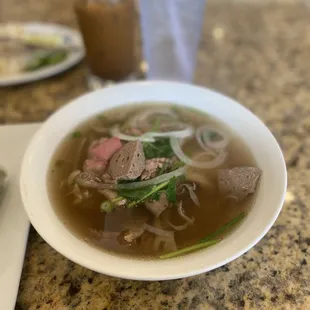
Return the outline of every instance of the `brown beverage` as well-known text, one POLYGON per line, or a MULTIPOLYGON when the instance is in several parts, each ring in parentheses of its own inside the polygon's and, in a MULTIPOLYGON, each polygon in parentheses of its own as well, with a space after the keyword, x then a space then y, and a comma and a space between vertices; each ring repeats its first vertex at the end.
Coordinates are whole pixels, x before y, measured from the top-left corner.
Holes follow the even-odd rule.
POLYGON ((120 0, 116 1, 100 0, 79 0, 76 4, 75 9, 79 26, 82 34, 86 51, 86 58, 92 73, 97 76, 103 79, 116 81, 124 79, 135 71, 134 39, 135 25, 135 12, 133 0, 120 0))

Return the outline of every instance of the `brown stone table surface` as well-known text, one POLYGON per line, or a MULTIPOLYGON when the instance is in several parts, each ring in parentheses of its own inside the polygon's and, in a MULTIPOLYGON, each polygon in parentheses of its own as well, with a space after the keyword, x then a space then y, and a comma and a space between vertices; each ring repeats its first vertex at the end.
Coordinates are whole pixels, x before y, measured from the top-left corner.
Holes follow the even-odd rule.
MULTIPOLYGON (((256 246, 241 257, 214 271, 186 279, 162 282, 146 282, 122 280, 92 272, 70 261, 55 251, 31 228, 18 296, 16 309, 210 309, 310 309, 310 204, 309 200, 310 180, 310 68, 310 8, 301 1, 278 0, 268 1, 210 0, 207 8, 201 45, 199 50, 196 83, 217 90, 235 98, 259 116, 270 128, 280 143, 285 155, 289 176, 288 192, 283 210, 272 229, 256 246)), ((85 65, 81 64, 63 74, 31 84, 13 87, 0 88, 0 124, 43 121, 57 108, 87 91, 85 80, 85 65)), ((47 21, 76 26, 72 8, 72 1, 56 0, 47 1, 25 0, 2 0, 0 6, 0 20, 35 21, 47 21)))

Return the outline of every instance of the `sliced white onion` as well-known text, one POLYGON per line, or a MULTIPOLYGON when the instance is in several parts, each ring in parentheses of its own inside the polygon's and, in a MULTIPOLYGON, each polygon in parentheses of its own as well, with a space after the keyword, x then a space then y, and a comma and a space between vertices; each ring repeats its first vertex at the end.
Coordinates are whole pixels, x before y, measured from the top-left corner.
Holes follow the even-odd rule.
POLYGON ((186 170, 186 168, 184 167, 182 167, 178 169, 173 171, 159 176, 149 180, 137 182, 130 183, 118 184, 115 186, 119 189, 135 189, 158 184, 168 180, 174 177, 178 177, 185 174, 186 170))
POLYGON ((110 132, 112 136, 117 137, 121 140, 128 141, 134 141, 139 140, 143 142, 155 142, 155 139, 152 137, 144 135, 146 134, 139 136, 133 136, 124 134, 119 131, 119 127, 117 126, 113 126, 110 132))
POLYGON ((143 228, 146 230, 158 236, 167 237, 172 237, 174 236, 174 232, 173 231, 169 231, 163 230, 147 224, 145 224, 144 223, 143 228))
POLYGON ((112 136, 117 136, 120 140, 131 141, 139 140, 143 142, 155 142, 155 138, 163 137, 173 137, 184 138, 192 135, 194 131, 193 131, 192 127, 188 127, 183 130, 176 131, 160 132, 149 132, 142 134, 144 135, 137 136, 133 136, 121 133, 119 130, 118 126, 114 126, 110 131, 112 136))
POLYGON ((173 224, 168 221, 167 220, 168 225, 172 228, 177 231, 181 231, 186 229, 188 227, 189 223, 181 224, 183 225, 175 225, 173 224))
POLYGON ((192 224, 194 223, 195 219, 196 218, 190 218, 185 215, 183 211, 182 205, 182 201, 181 200, 178 206, 178 213, 187 223, 191 225, 192 224))
POLYGON ((181 147, 181 143, 179 139, 177 138, 172 137, 171 139, 170 137, 170 143, 173 150, 175 154, 181 161, 190 166, 203 169, 210 169, 215 168, 221 165, 225 160, 227 156, 227 152, 226 151, 222 149, 215 158, 209 161, 197 161, 193 160, 186 155, 183 151, 181 147))
POLYGON ((222 130, 218 128, 214 127, 210 125, 206 125, 199 127, 196 132, 196 137, 199 144, 204 150, 209 151, 210 151, 210 148, 216 150, 222 149, 226 147, 228 144, 229 139, 228 136, 225 131, 222 130), (210 132, 217 133, 215 134, 219 135, 222 139, 218 141, 212 141, 210 138, 210 132))
POLYGON ((159 137, 170 137, 185 138, 192 135, 194 133, 193 128, 189 126, 189 127, 186 128, 182 130, 177 131, 159 132, 148 132, 143 135, 143 136, 148 137, 154 137, 152 138, 159 137))
POLYGON ((177 116, 171 109, 167 108, 160 107, 158 108, 153 108, 145 110, 140 113, 139 113, 134 116, 129 120, 128 125, 131 127, 137 127, 139 122, 143 122, 147 117, 154 114, 169 115, 174 117, 175 119, 177 116))

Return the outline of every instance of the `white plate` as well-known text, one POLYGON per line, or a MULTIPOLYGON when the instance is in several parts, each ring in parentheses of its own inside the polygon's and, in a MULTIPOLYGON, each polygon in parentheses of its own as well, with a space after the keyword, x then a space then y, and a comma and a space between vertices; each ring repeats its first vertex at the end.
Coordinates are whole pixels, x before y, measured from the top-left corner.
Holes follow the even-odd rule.
MULTIPOLYGON (((42 23, 32 23, 18 24, 14 23, 12 25, 23 28, 27 32, 43 34, 60 34, 66 38, 66 42, 71 43, 82 48, 70 51, 69 56, 62 62, 58 64, 42 68, 32 72, 23 72, 13 75, 4 76, 0 76, 0 86, 8 86, 20 84, 34 81, 46 78, 60 73, 68 69, 74 65, 81 61, 84 56, 84 50, 83 46, 82 39, 78 31, 75 30, 68 27, 54 24, 42 23)), ((11 25, 5 24, 0 25, 0 31, 5 31, 4 29, 11 25)))
POLYGON ((20 276, 23 264, 25 250, 27 241, 29 226, 29 222, 26 214, 23 208, 20 196, 19 185, 19 178, 21 161, 28 142, 34 133, 39 128, 39 124, 31 124, 27 125, 0 126, 0 140, 1 144, 0 157, 0 162, 1 166, 5 167, 9 176, 9 186, 4 198, 0 206, 0 247, 1 251, 0 260, 0 283, 1 309, 9 310, 14 308, 19 285, 20 276))

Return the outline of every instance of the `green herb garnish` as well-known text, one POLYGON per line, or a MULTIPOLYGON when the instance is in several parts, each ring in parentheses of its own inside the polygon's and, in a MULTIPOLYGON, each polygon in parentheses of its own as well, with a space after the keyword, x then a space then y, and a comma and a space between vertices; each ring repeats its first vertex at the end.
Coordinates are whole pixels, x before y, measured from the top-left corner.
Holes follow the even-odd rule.
POLYGON ((166 194, 167 200, 171 203, 176 203, 176 177, 156 185, 152 186, 148 186, 143 188, 135 189, 118 190, 118 194, 123 197, 131 201, 127 206, 129 208, 133 207, 147 200, 159 200, 162 193, 166 194))
POLYGON ((184 166, 186 164, 181 161, 178 161, 174 163, 171 167, 171 171, 177 170, 178 169, 184 166))
POLYGON ((225 224, 214 232, 205 237, 198 242, 202 243, 208 241, 215 238, 219 236, 236 224, 242 220, 245 216, 246 215, 244 211, 227 223, 225 224))
POLYGON ((82 133, 80 131, 76 131, 72 133, 72 138, 78 138, 82 136, 82 133))
POLYGON ((155 192, 152 196, 150 196, 149 200, 152 201, 158 201, 160 198, 161 193, 164 193, 164 191, 157 191, 159 192, 155 192))
POLYGON ((169 167, 169 163, 165 162, 162 166, 162 167, 158 169, 157 176, 159 176, 165 173, 169 167))
POLYGON ((220 239, 216 239, 218 240, 213 240, 207 241, 203 243, 199 243, 182 249, 167 253, 160 256, 158 257, 161 259, 166 259, 175 257, 192 252, 200 249, 209 247, 218 243, 219 241, 220 243, 220 239))
POLYGON ((118 194, 124 197, 134 200, 138 200, 142 197, 146 195, 148 193, 153 189, 153 185, 145 187, 136 189, 122 189, 118 190, 118 194))
POLYGON ((159 257, 160 259, 164 259, 171 258, 185 254, 195 251, 199 249, 206 248, 215 244, 219 243, 222 239, 214 239, 217 237, 221 235, 226 231, 239 222, 245 217, 245 213, 243 212, 237 216, 227 223, 215 231, 199 241, 197 244, 178 250, 164 254, 159 257))
POLYGON ((166 194, 167 200, 171 203, 175 203, 176 201, 176 190, 177 180, 175 177, 171 179, 170 180, 167 186, 166 194))
POLYGON ((109 201, 104 201, 100 206, 100 211, 103 212, 109 213, 113 211, 115 207, 115 203, 116 203, 124 199, 124 197, 118 197, 114 199, 109 201))
POLYGON ((137 200, 130 203, 129 203, 127 207, 130 208, 135 206, 136 205, 141 203, 152 196, 154 194, 160 190, 164 188, 169 184, 170 180, 164 182, 154 186, 152 188, 149 192, 145 194, 137 200))
POLYGON ((169 158, 173 157, 175 155, 170 145, 170 140, 166 138, 160 138, 162 139, 157 139, 154 143, 146 142, 143 143, 143 148, 146 159, 158 158, 162 157, 169 158))

